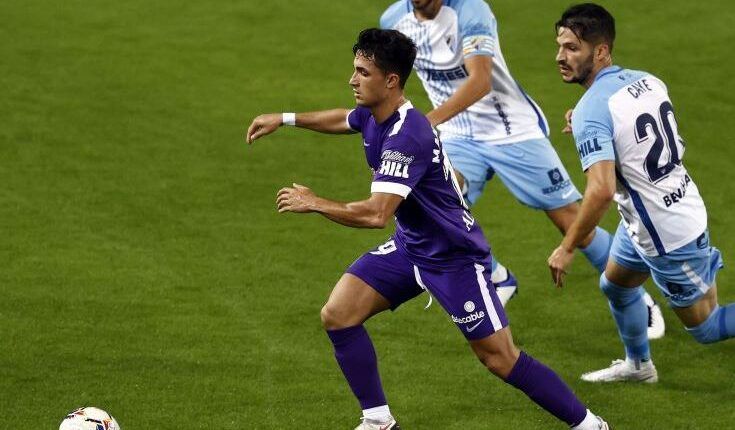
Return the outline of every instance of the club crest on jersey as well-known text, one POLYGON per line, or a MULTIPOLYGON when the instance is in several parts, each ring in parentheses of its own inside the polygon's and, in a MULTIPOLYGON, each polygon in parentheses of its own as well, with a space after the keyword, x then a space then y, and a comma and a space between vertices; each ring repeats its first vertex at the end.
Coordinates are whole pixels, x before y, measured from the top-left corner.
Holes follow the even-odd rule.
POLYGON ((415 158, 412 156, 407 156, 398 151, 386 150, 381 154, 381 166, 378 174, 385 175, 401 178, 409 178, 408 168, 415 158))

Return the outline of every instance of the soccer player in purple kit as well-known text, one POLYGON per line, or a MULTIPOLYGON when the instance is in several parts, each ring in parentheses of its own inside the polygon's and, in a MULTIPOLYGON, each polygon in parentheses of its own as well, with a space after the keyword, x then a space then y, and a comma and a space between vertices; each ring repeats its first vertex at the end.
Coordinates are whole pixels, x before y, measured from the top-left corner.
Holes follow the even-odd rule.
POLYGON ((320 197, 308 188, 297 184, 281 189, 277 195, 278 212, 318 213, 335 222, 355 228, 384 228, 394 216, 397 228, 391 240, 358 258, 338 281, 321 312, 322 323, 333 345, 336 360, 364 412, 358 430, 395 430, 399 427, 390 410, 382 388, 374 347, 363 324, 369 317, 388 309, 392 310, 426 290, 437 300, 462 332, 480 361, 494 374, 521 391, 560 420, 577 429, 608 429, 607 424, 583 405, 564 382, 550 369, 515 347, 506 316, 490 280, 491 255, 490 248, 467 206, 440 141, 426 118, 404 98, 403 89, 416 55, 416 48, 411 40, 395 30, 368 29, 361 32, 354 48, 354 72, 349 82, 357 103, 354 110, 338 109, 308 113, 265 114, 254 119, 247 132, 248 144, 287 124, 327 133, 362 133, 367 161, 374 173, 370 198, 361 201, 342 203, 320 197))

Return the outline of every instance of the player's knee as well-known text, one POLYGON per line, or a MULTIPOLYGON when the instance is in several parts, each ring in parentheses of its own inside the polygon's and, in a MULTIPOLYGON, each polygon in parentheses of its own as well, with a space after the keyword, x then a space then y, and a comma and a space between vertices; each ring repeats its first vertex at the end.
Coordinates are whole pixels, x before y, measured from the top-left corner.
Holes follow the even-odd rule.
POLYGON ((483 351, 476 354, 480 362, 492 373, 504 380, 510 373, 517 359, 517 355, 514 355, 512 350, 495 350, 491 351, 483 351))
POLYGON ((343 312, 337 307, 333 305, 328 302, 322 308, 320 313, 321 321, 323 328, 327 330, 335 330, 347 327, 350 325, 346 322, 345 313, 343 312))
POLYGON ((626 287, 620 286, 612 282, 602 273, 600 277, 599 285, 601 290, 612 304, 616 306, 623 307, 627 306, 642 298, 643 290, 641 286, 635 287, 626 287))

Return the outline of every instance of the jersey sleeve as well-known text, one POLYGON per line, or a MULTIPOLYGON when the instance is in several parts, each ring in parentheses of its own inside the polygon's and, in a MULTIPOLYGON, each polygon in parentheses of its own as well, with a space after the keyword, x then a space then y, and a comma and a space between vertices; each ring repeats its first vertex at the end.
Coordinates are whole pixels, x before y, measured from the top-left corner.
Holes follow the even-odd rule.
POLYGON ((386 9, 386 11, 380 16, 379 25, 381 29, 394 29, 398 22, 406 15, 412 13, 408 3, 404 0, 398 0, 386 9))
POLYGON ((380 168, 375 172, 370 192, 377 192, 395 194, 399 195, 405 199, 411 191, 425 174, 431 161, 429 155, 425 153, 415 141, 409 137, 396 134, 385 141, 380 161, 380 168))
POLYGON ((594 164, 601 161, 612 161, 616 160, 613 137, 613 123, 606 100, 590 100, 590 102, 573 110, 572 124, 574 139, 584 172, 594 164))
POLYGON ((365 123, 369 118, 371 113, 369 109, 361 106, 357 106, 357 107, 349 112, 346 119, 348 127, 357 132, 362 132, 365 123))
POLYGON ((494 56, 497 37, 497 24, 494 16, 487 3, 483 0, 466 0, 458 5, 457 11, 458 17, 459 36, 462 41, 463 57, 468 57, 479 55, 494 56))

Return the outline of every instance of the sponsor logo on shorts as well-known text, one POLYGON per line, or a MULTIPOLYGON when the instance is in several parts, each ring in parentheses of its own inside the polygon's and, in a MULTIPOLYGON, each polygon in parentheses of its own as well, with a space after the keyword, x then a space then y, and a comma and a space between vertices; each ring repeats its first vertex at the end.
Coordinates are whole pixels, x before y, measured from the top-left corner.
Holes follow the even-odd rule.
POLYGON ((464 310, 469 313, 473 312, 475 310, 475 306, 474 302, 470 301, 466 301, 464 305, 464 310))
MULTIPOLYGON (((565 179, 563 175, 558 168, 554 168, 547 172, 551 185, 550 187, 546 187, 542 189, 543 194, 547 195, 561 190, 571 186, 571 179, 565 179)), ((563 198, 569 197, 566 194, 563 198)))
POLYGON ((466 329, 467 332, 470 333, 476 329, 484 320, 485 319, 482 319, 472 326, 468 326, 466 329))
POLYGON ((480 311, 472 313, 465 317, 461 318, 451 315, 453 322, 457 324, 467 324, 479 320, 483 319, 486 315, 484 311, 480 311))

